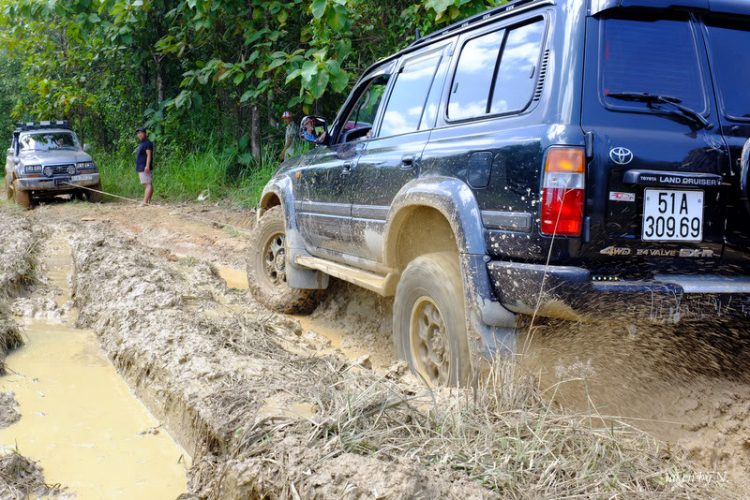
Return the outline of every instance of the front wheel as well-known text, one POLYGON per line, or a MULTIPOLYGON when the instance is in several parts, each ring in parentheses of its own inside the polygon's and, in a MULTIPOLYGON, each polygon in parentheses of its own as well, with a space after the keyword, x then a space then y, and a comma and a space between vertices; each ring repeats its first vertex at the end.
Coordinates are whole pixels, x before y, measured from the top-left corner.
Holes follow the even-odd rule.
POLYGON ((5 178, 5 182, 6 196, 7 200, 12 200, 13 198, 13 189, 9 181, 7 175, 5 178))
POLYGON ((16 183, 13 194, 15 198, 16 204, 20 207, 25 208, 29 208, 31 205, 31 197, 28 191, 22 191, 18 189, 17 183, 16 183))
MULTIPOLYGON (((87 196, 87 200, 92 203, 98 203, 102 201, 103 196, 101 192, 92 191, 90 190, 86 190, 87 196)), ((98 191, 102 191, 101 181, 90 188, 98 191)))
POLYGON ((432 386, 467 386, 471 377, 471 365, 467 333, 462 277, 457 254, 449 252, 441 252, 421 256, 410 262, 404 271, 397 287, 394 303, 394 341, 397 353, 408 363, 412 371, 421 376, 432 386))
POLYGON ((284 215, 282 207, 277 206, 270 209, 260 218, 250 239, 250 257, 247 268, 247 276, 250 291, 256 300, 273 310, 289 314, 308 314, 316 307, 321 295, 319 290, 311 290, 290 288, 287 282, 286 267, 287 263, 286 254, 286 239, 284 215))

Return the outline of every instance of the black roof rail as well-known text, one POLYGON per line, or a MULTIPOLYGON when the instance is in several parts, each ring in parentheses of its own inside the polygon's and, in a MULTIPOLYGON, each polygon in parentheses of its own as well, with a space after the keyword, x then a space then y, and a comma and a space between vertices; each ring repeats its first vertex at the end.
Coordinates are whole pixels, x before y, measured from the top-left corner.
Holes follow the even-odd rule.
POLYGON ((70 129, 69 122, 68 120, 48 120, 46 121, 22 122, 16 122, 16 130, 19 131, 40 129, 51 128, 61 128, 70 129))
POLYGON ((514 0, 475 15, 457 23, 452 24, 446 27, 420 38, 409 45, 409 48, 423 44, 430 40, 451 32, 465 27, 477 22, 482 21, 500 14, 506 14, 519 7, 536 3, 545 4, 552 3, 548 0, 514 0))

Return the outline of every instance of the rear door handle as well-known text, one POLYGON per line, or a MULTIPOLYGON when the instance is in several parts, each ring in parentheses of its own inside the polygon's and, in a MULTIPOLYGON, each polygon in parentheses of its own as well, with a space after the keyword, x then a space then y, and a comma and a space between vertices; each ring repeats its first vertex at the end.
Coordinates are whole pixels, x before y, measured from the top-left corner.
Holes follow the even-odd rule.
POLYGON ((401 170, 405 170, 413 168, 415 158, 413 154, 408 154, 401 157, 401 170))
POLYGON ((342 173, 342 175, 347 175, 351 174, 351 170, 354 162, 348 161, 343 164, 342 173))

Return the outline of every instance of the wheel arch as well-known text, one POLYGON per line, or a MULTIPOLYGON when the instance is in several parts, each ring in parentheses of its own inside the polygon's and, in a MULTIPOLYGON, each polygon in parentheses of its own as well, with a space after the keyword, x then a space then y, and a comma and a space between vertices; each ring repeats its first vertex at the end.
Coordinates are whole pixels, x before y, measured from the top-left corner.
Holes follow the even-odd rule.
POLYGON ((419 179, 407 185, 398 193, 391 206, 385 231, 384 246, 384 262, 388 267, 401 270, 413 259, 423 254, 441 251, 454 250, 461 254, 486 254, 481 214, 475 197, 470 188, 464 183, 456 179, 444 177, 428 177, 419 179))

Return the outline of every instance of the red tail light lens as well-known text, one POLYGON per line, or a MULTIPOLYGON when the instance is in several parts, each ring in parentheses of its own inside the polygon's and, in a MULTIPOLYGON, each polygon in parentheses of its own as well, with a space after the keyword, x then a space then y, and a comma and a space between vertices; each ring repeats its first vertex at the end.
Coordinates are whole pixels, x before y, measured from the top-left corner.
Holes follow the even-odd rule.
POLYGON ((583 211, 585 200, 585 157, 583 148, 563 147, 553 147, 548 150, 545 165, 541 213, 541 234, 546 235, 571 236, 580 236, 582 231, 583 211))

